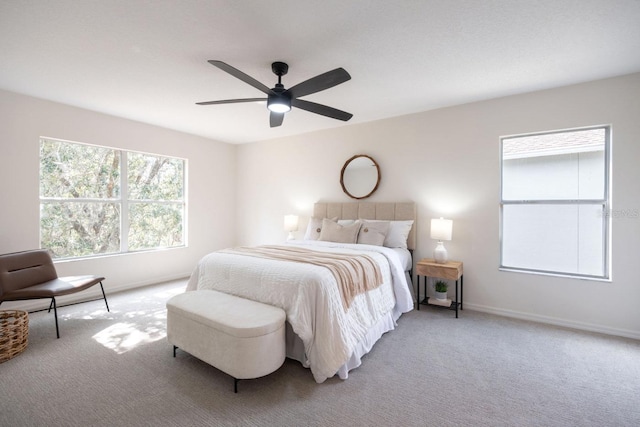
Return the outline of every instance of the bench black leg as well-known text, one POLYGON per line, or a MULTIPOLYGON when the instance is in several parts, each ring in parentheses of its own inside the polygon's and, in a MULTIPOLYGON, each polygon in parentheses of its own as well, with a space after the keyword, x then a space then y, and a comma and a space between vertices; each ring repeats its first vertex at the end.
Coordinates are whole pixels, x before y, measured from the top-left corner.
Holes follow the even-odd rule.
MULTIPOLYGON (((234 377, 234 393, 238 393, 238 382, 241 380, 234 377)), ((178 348, 177 346, 173 345, 173 356, 175 359, 176 355, 176 351, 178 348)))

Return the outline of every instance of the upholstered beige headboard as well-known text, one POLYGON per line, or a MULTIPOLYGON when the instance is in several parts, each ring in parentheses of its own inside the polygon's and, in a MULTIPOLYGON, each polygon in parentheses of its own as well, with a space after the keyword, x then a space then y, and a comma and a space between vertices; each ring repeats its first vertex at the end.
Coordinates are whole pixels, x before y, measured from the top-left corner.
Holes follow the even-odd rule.
POLYGON ((407 245, 409 249, 415 249, 416 245, 416 207, 414 202, 390 203, 360 202, 349 202, 345 203, 315 203, 313 217, 319 218, 358 219, 393 220, 414 220, 413 226, 408 238, 407 245))

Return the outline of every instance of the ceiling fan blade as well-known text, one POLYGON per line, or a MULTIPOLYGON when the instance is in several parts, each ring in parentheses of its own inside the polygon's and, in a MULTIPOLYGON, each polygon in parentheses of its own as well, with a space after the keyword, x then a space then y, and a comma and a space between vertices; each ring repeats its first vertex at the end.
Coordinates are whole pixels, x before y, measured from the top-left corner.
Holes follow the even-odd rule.
POLYGON ((348 121, 349 119, 353 117, 353 114, 320 104, 298 99, 292 99, 291 104, 296 107, 307 111, 325 116, 344 121, 348 121))
POLYGON ((270 127, 277 127, 281 125, 283 121, 285 113, 280 113, 270 112, 270 127))
POLYGON ((239 103, 252 102, 267 101, 267 98, 246 98, 244 99, 236 99, 224 100, 216 101, 198 102, 195 104, 200 105, 207 105, 224 104, 239 103))
POLYGON ((239 70, 221 61, 215 60, 209 60, 208 62, 218 68, 226 72, 248 84, 266 94, 271 94, 272 92, 270 88, 253 78, 239 70))
POLYGON ((292 98, 296 98, 315 93, 335 86, 351 79, 351 77, 347 71, 342 68, 338 68, 312 78, 311 78, 292 87, 286 91, 291 94, 292 98))

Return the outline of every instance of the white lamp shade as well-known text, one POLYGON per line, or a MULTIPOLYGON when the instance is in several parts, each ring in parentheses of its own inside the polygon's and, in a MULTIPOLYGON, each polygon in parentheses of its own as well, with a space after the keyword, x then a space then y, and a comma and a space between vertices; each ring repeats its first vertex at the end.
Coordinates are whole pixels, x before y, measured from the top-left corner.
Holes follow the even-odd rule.
POLYGON ((284 230, 288 232, 298 231, 298 216, 296 215, 285 215, 284 220, 284 230))
POLYGON ((431 219, 431 227, 430 238, 441 241, 448 241, 452 239, 452 220, 443 219, 442 217, 438 219, 431 219))

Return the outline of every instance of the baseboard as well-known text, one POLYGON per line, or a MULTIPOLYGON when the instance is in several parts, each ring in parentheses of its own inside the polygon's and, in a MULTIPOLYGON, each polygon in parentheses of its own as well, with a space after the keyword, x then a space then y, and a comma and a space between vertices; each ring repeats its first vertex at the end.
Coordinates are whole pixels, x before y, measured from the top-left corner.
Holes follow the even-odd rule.
POLYGON ((585 331, 593 332, 622 337, 640 340, 640 333, 636 331, 614 328, 605 327, 600 325, 583 322, 572 321, 553 317, 545 316, 529 313, 521 312, 474 304, 464 303, 464 308, 476 311, 499 315, 501 316, 531 321, 565 327, 585 331))
MULTIPOLYGON (((164 276, 142 281, 128 283, 112 287, 108 286, 108 278, 103 284, 105 288, 105 292, 108 300, 110 295, 120 292, 156 284, 178 280, 188 279, 192 272, 173 275, 164 276)), ((35 300, 11 301, 3 302, 0 306, 0 310, 21 310, 31 312, 50 308, 51 299, 37 299, 35 300)), ((98 299, 102 299, 102 294, 99 286, 95 286, 87 290, 78 293, 56 298, 57 307, 61 307, 67 305, 90 301, 98 299)))

